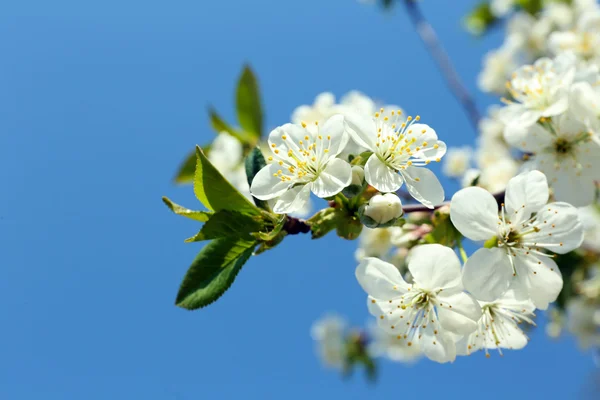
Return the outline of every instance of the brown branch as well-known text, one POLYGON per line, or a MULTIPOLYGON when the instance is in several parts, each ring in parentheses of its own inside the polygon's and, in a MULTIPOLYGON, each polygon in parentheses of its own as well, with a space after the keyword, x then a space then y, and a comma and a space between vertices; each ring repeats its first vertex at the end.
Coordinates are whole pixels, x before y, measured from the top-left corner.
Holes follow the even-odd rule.
POLYGON ((461 105, 476 133, 478 132, 478 127, 481 117, 474 100, 470 93, 462 82, 447 53, 442 46, 436 33, 431 24, 427 21, 415 0, 404 0, 403 2, 409 16, 417 32, 444 78, 451 92, 461 105))
POLYGON ((282 229, 289 234, 293 235, 301 233, 308 233, 311 231, 311 227, 304 220, 289 216, 282 229))
MULTIPOLYGON (((427 208, 427 207, 421 204, 414 204, 403 206, 403 210, 405 214, 415 212, 432 212, 440 208, 445 206, 450 205, 451 201, 447 201, 439 205, 434 207, 434 209, 427 208)), ((505 192, 503 191, 493 195, 497 202, 499 206, 504 202, 505 192)))

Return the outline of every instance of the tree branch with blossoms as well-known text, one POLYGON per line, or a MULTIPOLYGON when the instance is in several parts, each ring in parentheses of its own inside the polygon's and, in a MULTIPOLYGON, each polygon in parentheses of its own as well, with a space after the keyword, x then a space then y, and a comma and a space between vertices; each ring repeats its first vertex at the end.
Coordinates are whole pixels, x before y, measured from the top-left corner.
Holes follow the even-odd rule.
MULTIPOLYGON (((175 181, 192 184, 203 210, 190 210, 163 197, 165 204, 175 213, 203 224, 186 242, 205 242, 182 281, 176 300, 177 306, 190 310, 206 307, 224 295, 248 260, 283 244, 290 236, 310 233, 314 240, 334 233, 346 241, 358 239, 356 279, 368 296, 368 311, 376 318, 366 329, 352 330, 337 316, 316 323, 312 334, 326 363, 347 372, 361 364, 372 378, 376 371, 375 357, 385 357, 405 363, 423 356, 439 363, 452 362, 459 356, 525 348, 529 339, 520 323, 535 324, 535 310, 549 310, 555 324, 563 319, 590 322, 589 316, 600 309, 600 209, 597 198, 600 163, 600 92, 596 84, 600 79, 600 41, 600 7, 583 0, 567 2, 492 1, 469 17, 498 24, 509 15, 508 36, 501 49, 486 56, 478 82, 483 91, 498 93, 503 101, 483 119, 435 34, 414 0, 401 0, 415 27, 475 129, 481 132, 474 156, 469 149, 449 149, 434 128, 395 105, 380 105, 359 92, 351 92, 337 101, 331 92, 319 95, 313 104, 298 107, 287 122, 264 135, 262 106, 257 78, 249 66, 243 67, 236 93, 237 126, 222 119, 214 109, 210 109, 211 126, 220 134, 209 146, 197 147, 182 165, 175 181), (444 174, 460 180, 463 187, 449 199, 430 164, 445 159, 444 174), (468 239, 476 249, 470 256, 462 244, 468 239), (315 198, 325 206, 310 216, 315 198), (469 168, 473 156, 478 168, 469 168), (514 154, 528 154, 524 161, 514 154), (572 20, 563 17, 568 10, 572 20)), ((579 336, 600 344, 597 333, 583 330, 586 325, 569 322, 568 329, 579 336)))

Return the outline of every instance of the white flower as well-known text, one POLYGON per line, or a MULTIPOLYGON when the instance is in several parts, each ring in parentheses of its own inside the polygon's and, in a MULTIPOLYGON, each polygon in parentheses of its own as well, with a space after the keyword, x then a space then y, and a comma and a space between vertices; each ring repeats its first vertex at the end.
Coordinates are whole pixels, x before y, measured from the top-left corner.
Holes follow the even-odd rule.
POLYGON ((479 301, 483 314, 479 321, 477 330, 457 343, 457 350, 460 355, 469 355, 479 350, 485 350, 486 357, 489 357, 489 349, 497 349, 501 355, 502 353, 501 349, 510 349, 515 350, 524 348, 528 342, 528 338, 518 325, 522 322, 526 322, 530 324, 535 325, 533 320, 535 307, 529 299, 519 299, 512 290, 508 290, 503 296, 496 300, 491 302, 479 301))
POLYGON ((480 177, 481 173, 482 172, 478 169, 471 168, 466 171, 463 176, 461 180, 461 187, 463 188, 472 186, 476 186, 474 184, 480 177))
POLYGON ((392 111, 389 117, 385 115, 383 108, 373 118, 360 115, 347 116, 346 120, 350 128, 350 134, 355 142, 373 152, 365 166, 365 177, 367 182, 380 192, 396 192, 405 182, 410 194, 417 200, 426 206, 431 208, 444 201, 444 191, 439 181, 433 172, 423 167, 433 161, 439 162, 447 150, 444 142, 438 140, 436 132, 427 125, 415 123, 421 119, 417 116, 414 120, 409 116, 406 121, 400 120, 400 113, 392 111))
POLYGON ((513 145, 523 151, 535 154, 525 165, 525 168, 539 170, 546 174, 547 178, 557 200, 567 202, 579 207, 589 205, 596 199, 596 188, 595 181, 600 179, 600 142, 597 137, 590 132, 586 126, 570 113, 566 113, 558 117, 540 124, 536 124, 526 129, 514 127, 505 131, 506 140, 513 145))
POLYGON ((508 21, 507 28, 507 41, 513 42, 524 51, 526 58, 521 65, 528 61, 532 61, 547 53, 546 47, 549 34, 553 31, 555 23, 552 17, 544 15, 538 19, 525 12, 518 12, 508 21))
POLYGON ((363 214, 379 224, 384 224, 397 219, 403 214, 401 199, 394 193, 388 193, 384 194, 378 193, 373 196, 365 206, 363 214))
POLYGON ((589 12, 581 15, 578 19, 576 26, 574 30, 552 33, 549 38, 549 48, 555 54, 559 54, 566 51, 570 51, 577 55, 579 59, 587 63, 591 63, 596 64, 600 63, 600 12, 589 12))
POLYGON ((482 312, 476 300, 463 291, 460 272, 460 263, 455 253, 449 248, 435 244, 415 247, 411 253, 408 268, 414 279, 414 284, 409 284, 404 280, 396 267, 376 258, 367 258, 361 262, 356 271, 356 276, 363 289, 369 294, 368 301, 369 311, 376 317, 380 328, 391 334, 395 334, 397 340, 407 341, 407 347, 417 343, 428 358, 438 362, 447 362, 455 360, 456 352, 453 334, 467 335, 475 330, 482 312))
POLYGON ((572 58, 567 55, 561 55, 553 60, 546 58, 539 59, 532 65, 527 65, 520 68, 514 73, 512 78, 507 84, 507 88, 514 101, 506 101, 510 104, 501 111, 501 118, 510 126, 528 127, 536 123, 540 118, 556 116, 568 109, 568 89, 574 78, 575 70, 572 58))
POLYGON ((391 240, 393 236, 402 231, 402 228, 398 227, 376 228, 372 229, 364 227, 359 238, 359 243, 358 248, 355 253, 355 258, 359 262, 368 257, 376 257, 383 258, 391 250, 392 246, 391 240))
POLYGON ((578 293, 592 301, 600 302, 600 264, 597 263, 588 268, 588 278, 578 283, 576 289, 578 293))
POLYGON ((516 58, 516 53, 519 49, 519 45, 518 41, 512 40, 507 40, 500 48, 488 52, 484 57, 482 70, 478 77, 478 85, 481 90, 485 92, 491 92, 501 94, 506 93, 506 82, 518 66, 516 58))
MULTIPOLYGON (((484 168, 482 168, 478 183, 478 186, 482 187, 493 193, 497 193, 503 191, 506 187, 511 178, 512 178, 519 172, 519 164, 507 155, 504 156, 506 157, 495 160, 493 164, 486 164, 484 168)), ((494 156, 488 152, 484 154, 490 154, 490 159, 494 156)), ((496 153, 502 153, 500 150, 496 153)))
POLYGON ((491 10, 494 15, 498 17, 502 17, 507 15, 512 9, 514 1, 515 0, 491 0, 490 5, 491 10))
POLYGON ((326 366, 337 368, 342 368, 345 360, 345 339, 347 326, 345 321, 337 315, 330 315, 322 318, 314 323, 311 329, 311 336, 317 343, 317 351, 321 359, 326 366))
POLYGON ((339 113, 339 111, 335 103, 335 96, 329 92, 325 92, 318 95, 315 99, 313 105, 303 105, 296 108, 293 112, 291 118, 292 123, 297 124, 305 123, 311 128, 317 123, 323 123, 332 116, 339 113))
POLYGON ((458 148, 451 148, 448 150, 444 159, 443 168, 443 173, 447 176, 451 177, 456 178, 463 176, 467 170, 468 170, 473 151, 470 147, 464 147, 458 148))
POLYGON ((595 205, 590 206, 579 209, 579 215, 584 228, 584 241, 582 247, 595 251, 600 253, 600 209, 595 205))
POLYGON ((391 334, 380 328, 376 324, 372 323, 368 325, 369 340, 368 353, 374 357, 385 357, 395 362, 399 362, 408 363, 416 361, 421 355, 421 350, 416 343, 409 346, 407 341, 402 340, 398 340, 396 334, 391 334))
POLYGON ((504 141, 503 135, 506 125, 501 119, 502 107, 498 105, 493 105, 488 108, 488 115, 480 120, 478 126, 480 134, 479 137, 479 141, 489 142, 504 141))
MULTIPOLYGON (((400 229, 393 232, 390 240, 393 245, 400 248, 405 247, 410 247, 411 244, 422 238, 431 232, 433 228, 430 224, 416 224, 408 222, 403 225, 400 229)), ((409 216, 409 221, 415 214, 411 213, 409 216)))
MULTIPOLYGON (((597 132, 600 132, 600 91, 597 87, 597 84, 593 86, 588 82, 582 81, 584 82, 577 82, 571 87, 569 99, 570 103, 570 111, 579 119, 597 132)), ((591 80, 600 80, 600 77, 596 76, 596 78, 591 80)))
POLYGON ((580 347, 584 349, 600 346, 600 306, 583 298, 576 298, 567 304, 567 329, 576 336, 580 347))
POLYGON ((558 268, 551 256, 542 251, 546 249, 562 255, 579 247, 583 240, 583 229, 578 217, 577 209, 569 204, 560 202, 548 204, 549 190, 545 175, 538 171, 531 171, 520 175, 510 180, 506 189, 505 202, 499 215, 497 202, 491 194, 483 189, 475 187, 463 189, 454 195, 451 205, 451 219, 454 225, 463 235, 472 240, 479 241, 491 239, 497 240, 497 247, 478 249, 468 260, 463 269, 463 282, 467 290, 474 294, 480 300, 491 301, 501 296, 512 285, 519 296, 529 296, 538 309, 546 309, 550 303, 556 299, 563 285, 562 277, 558 268))
POLYGON ((323 198, 333 196, 350 184, 352 176, 351 166, 346 162, 335 157, 343 150, 348 139, 344 129, 343 117, 339 115, 331 117, 322 127, 314 132, 302 126, 287 124, 272 131, 269 136, 269 144, 273 155, 267 158, 273 162, 260 170, 253 180, 251 187, 252 195, 262 200, 277 199, 273 209, 274 213, 290 213, 303 208, 309 198, 311 190, 316 196, 323 198))
POLYGON ((246 176, 243 160, 243 151, 242 144, 235 138, 226 132, 221 132, 213 141, 208 155, 208 159, 223 176, 242 194, 251 200, 250 191, 246 176))

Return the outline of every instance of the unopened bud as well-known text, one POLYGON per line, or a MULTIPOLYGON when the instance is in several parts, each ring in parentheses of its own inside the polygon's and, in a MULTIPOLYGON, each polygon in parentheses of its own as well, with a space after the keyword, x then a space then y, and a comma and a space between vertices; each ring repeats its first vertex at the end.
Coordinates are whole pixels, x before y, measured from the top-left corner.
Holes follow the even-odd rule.
POLYGON ((361 166, 356 165, 352 167, 352 178, 351 185, 357 185, 362 186, 363 184, 365 175, 364 170, 361 166))
POLYGON ((403 213, 401 199, 394 193, 388 193, 384 194, 378 193, 370 199, 368 203, 362 206, 359 212, 362 223, 371 228, 380 227, 392 226, 403 213))

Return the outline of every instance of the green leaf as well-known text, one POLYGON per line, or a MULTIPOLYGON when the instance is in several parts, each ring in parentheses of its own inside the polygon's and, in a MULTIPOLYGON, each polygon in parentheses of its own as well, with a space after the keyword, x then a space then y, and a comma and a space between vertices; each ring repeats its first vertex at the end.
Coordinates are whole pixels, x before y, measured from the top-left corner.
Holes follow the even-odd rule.
POLYGON ((226 132, 234 136, 237 136, 234 134, 235 130, 219 116, 216 111, 213 107, 209 107, 209 115, 211 126, 215 131, 218 134, 222 132, 226 132))
POLYGON ((256 215, 260 214, 260 210, 256 207, 245 197, 234 188, 219 172, 210 162, 199 147, 196 147, 197 161, 194 182, 194 192, 198 200, 206 207, 210 210, 217 211, 225 209, 232 210, 251 215, 256 215))
POLYGON ((255 75, 249 66, 246 65, 239 80, 237 90, 237 113, 240 126, 254 138, 260 138, 262 134, 263 116, 258 84, 255 75))
MULTIPOLYGON (((267 164, 261 151, 258 147, 255 147, 248 155, 245 160, 245 168, 247 177, 248 185, 251 186, 255 175, 267 164)), ((255 204, 259 207, 265 210, 270 211, 271 209, 266 201, 261 200, 253 197, 255 204)))
POLYGON ((172 201, 166 197, 162 197, 163 202, 176 214, 201 222, 207 222, 214 213, 203 211, 196 211, 188 209, 177 204, 172 201))
POLYGON ((240 270, 252 254, 256 241, 237 240, 228 238, 221 238, 211 242, 202 249, 195 259, 185 275, 176 298, 176 305, 189 310, 193 310, 207 306, 219 298, 231 285, 240 270))
POLYGON ((475 7, 464 19, 464 23, 468 31, 475 35, 481 35, 485 33, 500 20, 492 13, 490 5, 488 2, 482 2, 475 7))
POLYGON ((210 217, 206 223, 202 227, 198 234, 193 237, 186 240, 186 242, 193 242, 220 238, 225 237, 236 239, 252 240, 250 233, 260 231, 264 226, 264 222, 258 217, 245 214, 230 210, 220 210, 210 217))

